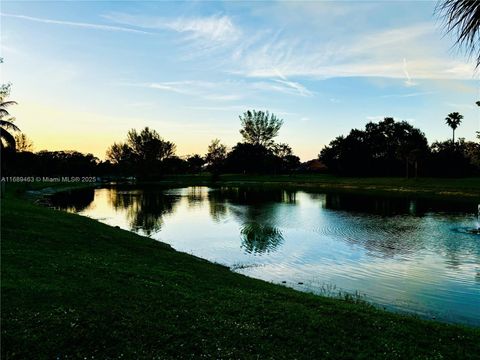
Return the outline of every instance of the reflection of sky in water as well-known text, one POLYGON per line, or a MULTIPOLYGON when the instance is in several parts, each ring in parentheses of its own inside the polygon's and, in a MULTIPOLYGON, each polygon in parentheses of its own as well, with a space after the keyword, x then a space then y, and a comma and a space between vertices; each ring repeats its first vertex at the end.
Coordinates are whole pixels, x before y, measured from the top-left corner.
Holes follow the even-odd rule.
POLYGON ((99 220, 108 224, 135 231, 170 244, 175 248, 231 267, 240 273, 278 283, 286 281, 288 286, 320 293, 326 285, 350 292, 359 291, 372 301, 397 310, 410 311, 451 321, 480 324, 480 236, 469 234, 463 230, 475 225, 475 206, 470 206, 401 199, 369 198, 351 195, 316 194, 270 190, 223 188, 190 187, 190 188, 162 190, 151 188, 131 190, 97 189, 91 202, 74 205, 62 200, 58 205, 99 220))

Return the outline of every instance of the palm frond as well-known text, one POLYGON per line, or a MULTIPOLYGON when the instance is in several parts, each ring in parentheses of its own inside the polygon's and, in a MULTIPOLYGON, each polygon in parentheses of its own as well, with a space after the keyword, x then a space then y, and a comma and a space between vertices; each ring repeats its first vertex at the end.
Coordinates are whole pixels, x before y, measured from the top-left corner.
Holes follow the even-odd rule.
POLYGON ((16 146, 15 138, 7 131, 5 129, 1 128, 0 129, 0 137, 1 141, 6 143, 7 147, 11 148, 11 149, 15 150, 16 146))
POLYGON ((436 13, 440 15, 442 19, 447 32, 447 33, 456 32, 457 39, 455 45, 461 47, 463 47, 470 56, 476 54, 476 67, 480 67, 480 1, 476 0, 447 0, 439 2, 436 9, 436 13))
POLYGON ((4 108, 12 105, 16 105, 18 103, 15 101, 7 101, 3 102, 0 102, 0 108, 4 108))
POLYGON ((16 131, 21 131, 17 126, 10 121, 2 120, 0 120, 0 127, 7 129, 10 129, 16 131))

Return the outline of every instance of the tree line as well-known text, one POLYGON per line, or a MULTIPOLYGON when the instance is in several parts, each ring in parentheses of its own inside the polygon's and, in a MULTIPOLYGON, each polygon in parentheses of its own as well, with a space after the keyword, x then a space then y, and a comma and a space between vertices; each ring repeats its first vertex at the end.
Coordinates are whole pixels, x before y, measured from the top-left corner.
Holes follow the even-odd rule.
MULTIPOLYGON (((107 149, 105 162, 90 154, 85 154, 75 151, 48 151, 32 152, 32 143, 14 123, 15 118, 10 115, 8 108, 17 102, 7 100, 10 90, 10 85, 3 85, 0 91, 0 121, 2 176, 95 176, 134 177, 138 179, 157 179, 168 174, 195 174, 209 171, 215 179, 222 173, 259 174, 286 174, 318 171, 319 168, 335 174, 350 176, 468 176, 480 174, 480 143, 455 138, 455 131, 461 124, 463 116, 456 111, 446 115, 445 122, 452 130, 452 139, 444 142, 437 141, 429 145, 424 133, 405 121, 396 121, 389 116, 378 122, 368 122, 363 129, 352 129, 348 135, 337 137, 321 150, 316 161, 325 166, 310 167, 311 162, 301 163, 289 145, 275 141, 283 124, 283 120, 267 111, 248 110, 239 116, 241 141, 230 149, 218 139, 213 139, 209 145, 207 153, 180 157, 176 155, 176 144, 162 138, 156 130, 146 127, 140 131, 133 129, 128 132, 124 141, 114 143, 107 149)), ((476 136, 480 141, 480 132, 476 136)))
MULTIPOLYGON (((447 125, 452 128, 452 141, 436 141, 429 146, 425 134, 405 121, 396 122, 393 118, 388 117, 377 123, 370 122, 366 125, 364 130, 353 129, 347 136, 340 136, 336 138, 323 148, 319 155, 319 159, 323 161, 331 172, 342 175, 355 176, 429 176, 456 177, 476 175, 480 174, 480 143, 468 141, 462 138, 455 142, 455 131, 460 124, 463 116, 456 112, 449 114, 445 119, 447 125)), ((480 135, 477 131, 477 137, 480 141, 480 135)))

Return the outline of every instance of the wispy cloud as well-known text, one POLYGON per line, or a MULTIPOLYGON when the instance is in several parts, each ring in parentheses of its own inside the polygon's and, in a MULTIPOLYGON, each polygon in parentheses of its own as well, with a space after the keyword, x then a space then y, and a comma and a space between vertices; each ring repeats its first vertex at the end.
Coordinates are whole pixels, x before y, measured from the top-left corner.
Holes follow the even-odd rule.
POLYGON ((403 69, 406 79, 405 83, 404 81, 405 86, 410 87, 415 86, 418 84, 414 82, 413 82, 408 71, 408 68, 406 58, 403 58, 403 69))
POLYGON ((299 95, 304 96, 308 96, 308 97, 313 95, 313 93, 300 83, 292 81, 289 81, 286 76, 281 73, 277 68, 276 70, 277 75, 281 79, 275 79, 276 82, 282 84, 288 88, 298 92, 299 95))
POLYGON ((122 83, 119 85, 142 87, 191 96, 198 97, 208 100, 215 101, 232 101, 241 99, 244 95, 237 91, 233 91, 230 89, 237 89, 242 86, 242 82, 231 82, 227 81, 223 82, 217 82, 193 80, 183 80, 179 81, 160 82, 144 83, 122 83))
POLYGON ((192 37, 196 38, 200 38, 221 42, 235 40, 239 35, 239 31, 233 24, 232 20, 227 16, 210 16, 212 17, 198 18, 179 18, 166 24, 167 27, 178 32, 191 34, 192 37))
POLYGON ((171 19, 163 17, 143 16, 120 13, 111 13, 103 16, 103 17, 111 21, 122 24, 147 29, 154 29, 169 30, 181 33, 186 34, 188 39, 199 40, 206 40, 216 42, 230 42, 237 39, 240 35, 240 30, 234 24, 231 18, 225 15, 215 15, 204 17, 182 17, 171 19))
POLYGON ((109 31, 124 32, 143 34, 149 34, 149 32, 141 30, 133 29, 125 27, 91 23, 58 20, 45 18, 41 18, 23 15, 17 14, 4 13, 0 13, 0 16, 21 19, 36 22, 48 24, 62 25, 67 26, 85 28, 89 29, 109 31))
POLYGON ((257 92, 278 92, 290 95, 303 96, 312 96, 312 93, 302 85, 298 83, 279 79, 273 79, 268 81, 244 81, 238 80, 213 82, 213 81, 186 80, 162 82, 142 83, 121 83, 118 85, 129 86, 142 87, 191 96, 199 97, 206 100, 217 101, 235 101, 245 98, 246 94, 253 96, 257 92))
POLYGON ((472 110, 476 108, 478 108, 472 104, 468 104, 450 103, 446 103, 446 105, 452 108, 457 108, 468 109, 472 110))
POLYGON ((300 38, 293 34, 265 33, 253 43, 249 37, 246 41, 248 45, 240 51, 235 51, 232 56, 232 73, 243 75, 248 77, 275 78, 280 70, 282 76, 298 78, 307 77, 321 79, 340 77, 366 77, 406 78, 405 85, 410 86, 416 85, 410 74, 415 74, 415 79, 472 79, 473 65, 438 56, 435 49, 428 46, 428 38, 437 35, 431 23, 418 23, 399 28, 379 30, 338 39, 320 42, 313 37, 300 38))
POLYGON ((411 97, 424 96, 434 94, 437 92, 435 91, 428 91, 424 92, 418 92, 403 94, 392 94, 382 95, 381 98, 400 98, 411 97))

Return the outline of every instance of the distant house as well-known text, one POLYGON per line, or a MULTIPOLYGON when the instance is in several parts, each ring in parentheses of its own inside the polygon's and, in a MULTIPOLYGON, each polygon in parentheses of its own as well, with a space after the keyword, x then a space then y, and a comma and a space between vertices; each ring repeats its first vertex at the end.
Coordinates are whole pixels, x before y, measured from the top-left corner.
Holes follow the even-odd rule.
POLYGON ((326 165, 321 161, 317 159, 312 159, 301 164, 300 169, 300 171, 305 172, 317 173, 326 172, 328 169, 326 165))

